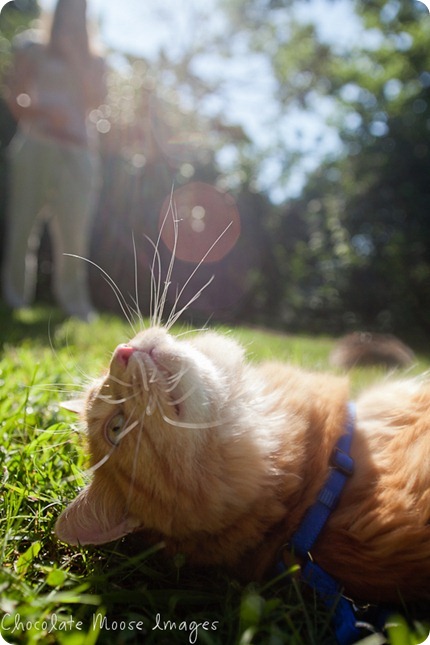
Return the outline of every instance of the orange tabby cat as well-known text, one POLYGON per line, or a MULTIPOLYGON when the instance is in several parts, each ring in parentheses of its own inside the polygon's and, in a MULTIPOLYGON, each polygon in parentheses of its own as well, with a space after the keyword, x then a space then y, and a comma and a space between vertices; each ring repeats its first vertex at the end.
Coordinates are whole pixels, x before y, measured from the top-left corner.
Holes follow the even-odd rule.
MULTIPOLYGON (((347 380, 325 374, 316 374, 275 362, 254 366, 245 361, 243 349, 233 340, 207 331, 187 340, 175 338, 159 326, 138 334, 129 344, 116 347, 107 374, 91 387, 82 406, 94 472, 92 481, 64 511, 56 524, 57 537, 70 544, 97 544, 112 541, 133 531, 144 530, 142 542, 163 540, 169 552, 184 552, 191 563, 225 566, 252 579, 260 578, 270 567, 316 497, 329 471, 330 456, 337 439, 344 431, 349 393, 347 380)), ((356 472, 348 480, 337 509, 332 513, 312 555, 354 597, 368 600, 425 597, 430 589, 430 384, 420 379, 387 383, 363 393, 357 400, 357 418, 352 448, 356 472)))

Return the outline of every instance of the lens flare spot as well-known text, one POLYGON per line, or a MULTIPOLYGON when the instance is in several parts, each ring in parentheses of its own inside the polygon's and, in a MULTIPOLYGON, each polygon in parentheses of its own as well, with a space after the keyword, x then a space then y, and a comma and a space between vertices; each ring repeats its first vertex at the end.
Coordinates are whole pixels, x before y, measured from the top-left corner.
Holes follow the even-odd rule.
POLYGON ((27 93, 22 93, 17 96, 16 100, 17 104, 21 107, 26 108, 30 107, 32 102, 30 97, 27 93))
POLYGON ((204 221, 200 220, 193 220, 190 225, 191 225, 192 230, 197 233, 203 233, 206 227, 204 221))
POLYGON ((203 206, 197 205, 192 208, 191 213, 193 220, 202 220, 205 218, 206 212, 205 208, 203 206))
POLYGON ((240 216, 235 201, 232 196, 208 184, 201 182, 193 182, 174 190, 172 197, 166 197, 160 215, 159 221, 162 239, 170 251, 175 252, 177 259, 198 264, 204 258, 204 263, 218 262, 228 254, 235 246, 240 234, 240 216), (175 223, 172 216, 168 214, 170 203, 172 199, 174 217, 178 231, 178 237, 175 249, 175 223))

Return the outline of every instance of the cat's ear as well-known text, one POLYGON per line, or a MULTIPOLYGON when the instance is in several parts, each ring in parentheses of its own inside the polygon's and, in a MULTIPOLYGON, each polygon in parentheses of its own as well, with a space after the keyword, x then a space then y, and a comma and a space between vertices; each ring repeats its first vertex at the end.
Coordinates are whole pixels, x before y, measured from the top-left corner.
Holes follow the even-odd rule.
POLYGON ((60 540, 72 545, 101 544, 107 543, 120 538, 129 533, 139 526, 140 522, 124 513, 124 500, 102 480, 95 480, 88 486, 78 496, 63 512, 58 519, 55 526, 55 533, 60 540))
POLYGON ((85 408, 85 399, 73 399, 65 401, 60 403, 60 407, 79 415, 83 415, 85 408))

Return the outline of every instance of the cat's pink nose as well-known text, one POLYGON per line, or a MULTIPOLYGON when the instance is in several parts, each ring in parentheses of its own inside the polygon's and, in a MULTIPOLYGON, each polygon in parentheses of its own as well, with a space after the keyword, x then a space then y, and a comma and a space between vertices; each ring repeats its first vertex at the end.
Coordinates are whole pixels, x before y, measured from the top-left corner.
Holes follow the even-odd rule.
POLYGON ((115 351, 115 359, 121 363, 126 367, 128 364, 130 357, 136 350, 136 348, 126 345, 120 345, 115 351))

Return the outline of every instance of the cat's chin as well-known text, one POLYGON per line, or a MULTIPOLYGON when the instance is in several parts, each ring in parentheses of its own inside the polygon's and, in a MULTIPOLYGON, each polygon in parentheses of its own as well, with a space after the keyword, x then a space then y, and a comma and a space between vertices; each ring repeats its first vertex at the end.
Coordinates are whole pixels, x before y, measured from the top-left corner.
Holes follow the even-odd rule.
MULTIPOLYGON (((135 390, 137 400, 143 401, 143 413, 148 421, 157 407, 164 421, 171 425, 186 424, 188 428, 210 427, 211 420, 219 421, 219 411, 224 405, 230 394, 233 382, 237 383, 242 365, 242 351, 234 341, 224 339, 215 334, 205 334, 205 343, 201 344, 195 339, 190 342, 179 340, 171 336, 163 328, 152 328, 140 333, 128 343, 119 345, 113 353, 109 369, 111 379, 135 390)), ((121 395, 129 393, 125 390, 121 395)))

